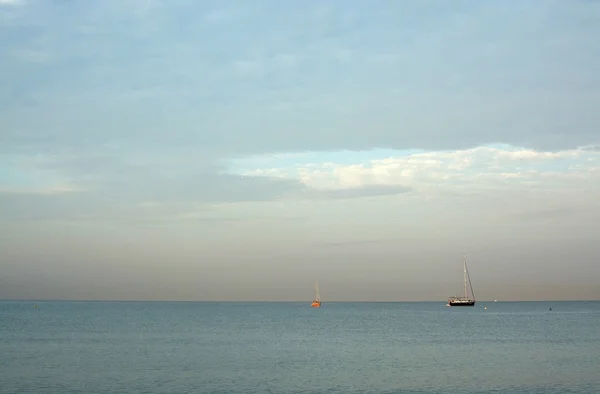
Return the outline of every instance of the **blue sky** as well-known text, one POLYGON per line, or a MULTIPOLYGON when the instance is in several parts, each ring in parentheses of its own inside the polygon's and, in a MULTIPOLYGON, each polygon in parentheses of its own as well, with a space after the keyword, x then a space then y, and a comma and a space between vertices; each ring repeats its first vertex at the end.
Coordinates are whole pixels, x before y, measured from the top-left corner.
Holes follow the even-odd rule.
POLYGON ((334 299, 442 299, 460 289, 462 252, 469 253, 481 296, 492 298, 600 298, 599 249, 594 237, 600 217, 600 24, 599 1, 422 1, 276 1, 108 0, 104 1, 0 0, 0 220, 3 281, 0 297, 178 299, 310 299, 315 276, 320 276, 323 297, 334 299))

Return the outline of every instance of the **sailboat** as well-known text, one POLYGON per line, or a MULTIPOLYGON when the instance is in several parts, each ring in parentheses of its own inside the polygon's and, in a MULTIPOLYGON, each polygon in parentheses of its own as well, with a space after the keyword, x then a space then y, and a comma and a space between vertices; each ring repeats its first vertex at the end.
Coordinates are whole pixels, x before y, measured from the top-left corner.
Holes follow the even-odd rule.
POLYGON ((321 304, 319 292, 318 281, 317 281, 315 286, 316 292, 316 296, 311 305, 312 307, 316 307, 317 308, 321 306, 321 304))
POLYGON ((464 258, 463 272, 464 270, 464 295, 461 297, 457 297, 455 294, 453 297, 449 297, 447 306, 475 306, 475 298, 467 266, 466 255, 464 258), (467 289, 467 281, 469 286, 468 286, 470 290, 471 296, 469 297, 467 289))

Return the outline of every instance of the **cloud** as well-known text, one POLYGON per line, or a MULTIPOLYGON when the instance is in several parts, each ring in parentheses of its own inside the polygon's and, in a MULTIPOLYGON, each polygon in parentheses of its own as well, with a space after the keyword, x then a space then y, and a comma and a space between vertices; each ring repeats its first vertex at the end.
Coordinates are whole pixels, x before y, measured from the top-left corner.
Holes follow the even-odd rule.
POLYGON ((363 186, 340 189, 328 190, 319 190, 316 194, 327 198, 340 199, 356 198, 371 197, 403 194, 411 191, 411 188, 406 187, 399 185, 367 185, 363 186))
POLYGON ((232 202, 270 201, 297 195, 304 190, 304 186, 293 180, 271 179, 264 177, 242 177, 235 175, 220 175, 205 173, 178 178, 154 177, 144 174, 142 179, 136 179, 132 174, 99 180, 78 191, 64 190, 51 190, 40 192, 0 192, 1 209, 0 216, 6 220, 101 220, 153 218, 160 220, 172 219, 193 210, 204 209, 215 203, 232 202))
POLYGON ((39 154, 34 156, 13 154, 0 163, 0 197, 2 201, 1 216, 6 219, 93 219, 136 218, 155 217, 161 220, 219 203, 228 202, 270 201, 300 194, 306 187, 296 180, 275 178, 246 176, 226 173, 213 157, 196 157, 188 151, 168 152, 142 152, 125 154, 117 147, 101 149, 95 153, 83 154, 72 153, 59 155, 39 154))
MULTIPOLYGON (((263 175, 298 180, 308 187, 341 194, 366 188, 382 191, 386 190, 393 191, 395 187, 403 191, 412 189, 430 194, 445 193, 450 190, 465 191, 487 191, 526 187, 539 190, 559 190, 563 188, 585 186, 600 189, 598 166, 600 162, 600 154, 593 150, 581 149, 547 152, 506 146, 498 147, 485 146, 465 150, 415 153, 405 154, 397 151, 397 156, 382 158, 375 158, 351 164, 343 164, 334 162, 318 163, 299 162, 290 167, 255 168, 241 172, 257 176, 263 175)), ((243 167, 243 162, 236 165, 243 167)))
POLYGON ((521 2, 516 9, 493 1, 473 8, 458 3, 445 10, 428 3, 382 9, 357 2, 323 8, 263 1, 251 8, 240 2, 229 4, 227 12, 239 19, 233 24, 198 23, 191 15, 223 14, 205 3, 130 2, 108 1, 82 5, 72 2, 59 5, 44 4, 31 8, 9 26, 1 45, 9 50, 51 54, 53 61, 44 72, 21 67, 26 59, 1 59, 11 77, 0 80, 2 101, 10 104, 4 111, 0 145, 8 148, 37 145, 58 148, 82 144, 97 145, 120 141, 139 146, 197 144, 201 150, 236 155, 302 151, 365 150, 377 147, 399 149, 459 149, 499 142, 545 150, 560 150, 598 142, 600 90, 600 56, 589 50, 599 33, 597 25, 590 22, 591 16, 600 14, 597 3, 553 3, 543 7, 535 2, 521 2), (33 108, 17 104, 11 98, 18 90, 25 100, 39 103, 33 108), (87 27, 88 35, 78 34, 81 25, 87 27), (26 82, 34 75, 35 83, 26 82))
POLYGON ((21 172, 6 173, 2 195, 3 205, 2 217, 10 219, 96 219, 114 217, 143 217, 150 214, 160 218, 195 217, 195 209, 205 209, 215 204, 260 201, 351 199, 417 193, 425 198, 438 195, 447 196, 527 189, 547 192, 581 188, 598 191, 600 183, 600 152, 587 149, 581 149, 547 152, 503 145, 496 147, 487 146, 457 151, 386 153, 386 157, 378 157, 376 152, 365 152, 362 161, 352 163, 353 153, 349 152, 323 163, 313 162, 320 154, 305 153, 251 157, 246 161, 237 159, 234 169, 228 170, 225 164, 215 166, 214 157, 195 158, 188 152, 150 155, 146 152, 124 156, 115 147, 112 154, 57 156, 37 155, 35 161, 13 156, 12 162, 21 167, 21 172), (22 174, 31 174, 26 182, 22 174), (244 169, 245 164, 255 168, 244 169))
POLYGON ((597 4, 556 2, 542 7, 534 2, 519 2, 519 13, 499 3, 486 3, 474 8, 457 3, 447 9, 425 2, 396 9, 356 3, 311 7, 268 0, 249 7, 246 3, 217 4, 156 1, 109 1, 24 4, 10 9, 10 18, 2 27, 0 60, 7 71, 0 76, 0 165, 7 168, 12 157, 19 157, 19 178, 30 172, 43 173, 47 180, 27 189, 4 180, 0 187, 4 191, 78 190, 56 197, 28 196, 42 205, 60 205, 63 198, 96 214, 112 204, 132 207, 153 200, 159 205, 205 203, 300 198, 337 199, 433 190, 440 187, 464 188, 520 184, 543 185, 576 183, 595 175, 592 165, 560 171, 539 164, 584 157, 578 146, 600 144, 598 132, 600 96, 600 57, 588 50, 600 32, 592 17, 600 14, 597 4), (379 158, 365 163, 306 163, 290 155, 288 161, 304 164, 293 168, 264 166, 232 175, 227 169, 231 162, 270 155, 314 154, 345 150, 360 155, 376 147, 391 150, 422 149, 411 156, 379 158), (473 148, 494 142, 525 147, 516 151, 473 148))
POLYGON ((0 189, 1 210, 0 217, 9 220, 113 220, 118 217, 136 221, 150 216, 161 220, 197 217, 197 211, 222 203, 253 202, 298 199, 345 199, 405 193, 410 189, 399 186, 364 186, 339 190, 321 190, 306 185, 296 179, 287 179, 276 176, 259 176, 226 173, 199 160, 194 167, 189 162, 186 171, 179 170, 184 164, 177 160, 169 163, 158 158, 146 159, 132 157, 127 160, 120 160, 119 156, 114 156, 112 160, 105 156, 84 158, 76 156, 66 161, 39 157, 36 168, 31 162, 29 171, 35 170, 38 178, 31 178, 28 185, 11 184, 9 179, 4 179, 5 187, 0 189), (56 179, 56 184, 48 183, 48 179, 56 179))

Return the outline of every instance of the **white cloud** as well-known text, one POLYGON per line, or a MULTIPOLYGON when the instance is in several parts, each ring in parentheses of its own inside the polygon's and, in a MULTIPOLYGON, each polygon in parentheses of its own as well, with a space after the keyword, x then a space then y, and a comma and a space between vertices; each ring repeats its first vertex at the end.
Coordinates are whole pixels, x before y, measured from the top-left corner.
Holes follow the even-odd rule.
POLYGON ((525 150, 511 151, 499 151, 496 156, 501 159, 520 160, 548 160, 564 158, 576 158, 580 156, 581 152, 580 150, 568 150, 556 152, 541 152, 529 149, 525 150))
POLYGON ((579 184, 586 185, 590 180, 599 178, 598 168, 595 164, 600 152, 585 150, 567 150, 555 152, 547 152, 508 147, 497 148, 484 146, 465 150, 417 153, 370 160, 359 163, 345 164, 328 162, 320 163, 304 163, 298 162, 293 166, 286 167, 260 168, 243 172, 248 175, 276 177, 298 180, 308 187, 323 190, 339 190, 386 186, 400 186, 429 191, 455 189, 464 191, 465 187, 482 190, 491 190, 509 187, 525 187, 560 188, 575 187, 579 184))

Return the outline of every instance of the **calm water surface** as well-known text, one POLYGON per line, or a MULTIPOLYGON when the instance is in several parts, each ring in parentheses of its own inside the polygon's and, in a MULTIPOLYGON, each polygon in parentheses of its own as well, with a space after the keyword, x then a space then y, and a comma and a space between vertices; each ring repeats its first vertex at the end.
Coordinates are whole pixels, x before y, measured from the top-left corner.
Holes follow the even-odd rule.
POLYGON ((167 303, 139 302, 8 302, 0 302, 0 393, 360 393, 600 393, 600 302, 506 303, 480 303, 476 308, 448 308, 442 303, 324 303, 321 309, 313 309, 306 303, 167 303))

